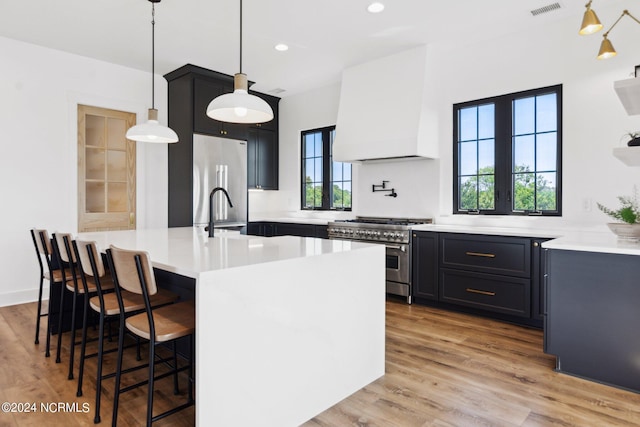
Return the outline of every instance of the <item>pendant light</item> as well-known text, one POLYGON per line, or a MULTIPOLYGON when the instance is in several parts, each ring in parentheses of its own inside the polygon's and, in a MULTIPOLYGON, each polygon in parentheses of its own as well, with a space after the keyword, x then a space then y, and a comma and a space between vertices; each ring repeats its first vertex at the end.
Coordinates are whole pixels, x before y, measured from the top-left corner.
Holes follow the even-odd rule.
POLYGON ((589 35, 601 30, 603 26, 595 13, 591 8, 592 0, 591 0, 585 5, 586 9, 584 14, 582 24, 579 31, 579 35, 589 35))
POLYGON ((152 79, 152 107, 148 111, 148 122, 134 126, 129 129, 126 134, 126 138, 135 141, 158 143, 171 143, 178 142, 178 136, 171 128, 161 125, 158 121, 158 111, 155 107, 154 81, 155 77, 155 3, 158 3, 162 0, 148 0, 152 5, 152 71, 151 75, 152 79))
POLYGON ((617 55, 617 53, 611 42, 607 37, 611 31, 625 15, 628 16, 638 23, 640 24, 640 21, 634 16, 630 14, 628 10, 624 10, 620 16, 610 28, 603 34, 603 38, 600 49, 598 54, 597 59, 607 59, 613 57, 617 55))
POLYGON ((212 100, 209 104, 206 111, 207 116, 218 121, 234 123, 261 123, 270 121, 274 117, 273 112, 269 104, 262 99, 254 95, 248 93, 248 82, 246 74, 242 74, 242 0, 240 0, 240 72, 234 75, 234 92, 221 95, 212 100))

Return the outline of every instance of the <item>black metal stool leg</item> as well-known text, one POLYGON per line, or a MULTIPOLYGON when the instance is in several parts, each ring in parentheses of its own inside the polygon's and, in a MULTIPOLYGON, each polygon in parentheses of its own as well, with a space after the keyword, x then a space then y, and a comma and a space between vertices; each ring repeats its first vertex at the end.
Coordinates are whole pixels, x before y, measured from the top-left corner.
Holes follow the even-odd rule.
POLYGON ((95 410, 94 423, 101 423, 100 412, 100 407, 102 387, 102 377, 104 338, 104 327, 105 317, 101 310, 100 316, 99 327, 97 365, 96 388, 96 399, 95 410))
POLYGON ((56 363, 60 363, 61 361, 60 355, 61 351, 62 337, 63 321, 64 305, 64 299, 65 291, 66 287, 64 282, 62 282, 61 285, 60 306, 58 316, 59 314, 58 329, 57 347, 56 354, 56 363))
POLYGON ((78 384, 76 396, 81 397, 83 393, 82 389, 84 369, 85 356, 86 352, 87 330, 87 323, 88 297, 85 293, 85 303, 83 315, 82 335, 81 340, 81 349, 79 365, 79 369, 78 384))
POLYGON ((35 338, 35 344, 39 344, 39 336, 40 324, 40 320, 42 316, 42 301, 43 285, 44 279, 42 273, 40 277, 39 293, 37 311, 36 327, 35 338))
POLYGON ((178 395, 179 393, 178 376, 178 368, 177 349, 177 345, 176 341, 178 340, 173 340, 172 346, 173 348, 173 353, 174 375, 174 395, 178 395))
MULTIPOLYGON (((77 294, 74 290, 73 295, 73 306, 72 313, 71 330, 70 345, 69 366, 68 379, 71 380, 74 378, 73 371, 74 360, 75 356, 76 322, 76 310, 77 294)), ((83 312, 83 323, 86 323, 87 310, 88 306, 88 294, 85 293, 84 297, 83 312)))
POLYGON ((155 337, 151 335, 149 343, 149 377, 148 386, 147 421, 147 426, 150 427, 152 423, 153 413, 153 400, 154 386, 155 364, 155 337))
POLYGON ((113 409, 112 422, 112 427, 117 427, 117 421, 118 407, 120 391, 121 376, 122 366, 123 350, 124 342, 124 330, 125 328, 124 315, 120 315, 120 323, 118 341, 118 352, 116 370, 115 388, 114 397, 113 409))
POLYGON ((46 346, 45 357, 50 357, 50 351, 51 331, 52 327, 51 316, 51 311, 52 303, 51 305, 52 297, 53 284, 54 283, 50 282, 49 293, 48 309, 47 320, 47 325, 46 346))

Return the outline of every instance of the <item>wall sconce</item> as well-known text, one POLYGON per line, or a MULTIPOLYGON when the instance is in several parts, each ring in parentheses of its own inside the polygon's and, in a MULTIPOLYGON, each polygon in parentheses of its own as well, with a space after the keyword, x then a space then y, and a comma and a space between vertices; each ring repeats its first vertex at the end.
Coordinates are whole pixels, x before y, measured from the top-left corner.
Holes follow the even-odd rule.
MULTIPOLYGON (((585 12, 579 34, 582 35, 589 35, 601 30, 603 26, 595 13, 591 8, 592 0, 590 0, 585 6, 587 10, 585 12)), ((607 37, 610 32, 626 14, 640 25, 640 21, 631 14, 625 9, 620 16, 609 29, 603 35, 603 40, 598 54, 597 59, 607 59, 617 55, 617 54, 611 42, 607 37)))

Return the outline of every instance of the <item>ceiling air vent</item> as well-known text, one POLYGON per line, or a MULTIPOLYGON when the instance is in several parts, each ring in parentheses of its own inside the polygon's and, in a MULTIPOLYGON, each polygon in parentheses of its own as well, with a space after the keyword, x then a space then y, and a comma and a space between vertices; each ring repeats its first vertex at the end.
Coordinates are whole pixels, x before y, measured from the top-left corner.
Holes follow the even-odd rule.
POLYGON ((560 9, 561 7, 560 3, 556 2, 557 3, 550 4, 530 11, 533 16, 536 16, 545 13, 560 9))
POLYGON ((284 92, 287 90, 280 88, 276 88, 274 89, 270 90, 267 92, 276 95, 284 92))

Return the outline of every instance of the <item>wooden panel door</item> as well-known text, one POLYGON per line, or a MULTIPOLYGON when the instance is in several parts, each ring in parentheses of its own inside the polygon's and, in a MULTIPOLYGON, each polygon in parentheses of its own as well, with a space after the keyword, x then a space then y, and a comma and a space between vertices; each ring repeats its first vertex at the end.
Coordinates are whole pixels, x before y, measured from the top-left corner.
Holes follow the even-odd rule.
POLYGON ((126 139, 126 131, 135 124, 136 116, 132 113, 82 105, 78 105, 78 232, 135 229, 136 197, 136 143, 126 139))

